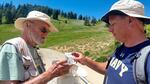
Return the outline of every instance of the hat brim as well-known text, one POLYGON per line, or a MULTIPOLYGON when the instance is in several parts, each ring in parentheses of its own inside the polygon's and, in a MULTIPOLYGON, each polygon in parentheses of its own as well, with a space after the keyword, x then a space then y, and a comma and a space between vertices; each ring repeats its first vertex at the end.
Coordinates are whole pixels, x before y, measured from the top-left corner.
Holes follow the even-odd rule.
POLYGON ((16 28, 22 31, 23 31, 23 23, 28 20, 38 20, 44 22, 49 25, 49 31, 52 32, 58 32, 58 29, 49 21, 42 20, 37 18, 18 18, 15 22, 14 24, 16 28))
POLYGON ((104 15, 101 19, 103 21, 109 24, 109 16, 112 15, 125 15, 138 18, 144 22, 144 24, 150 24, 150 17, 142 16, 143 15, 132 14, 128 14, 122 11, 118 10, 112 10, 110 11, 104 15))

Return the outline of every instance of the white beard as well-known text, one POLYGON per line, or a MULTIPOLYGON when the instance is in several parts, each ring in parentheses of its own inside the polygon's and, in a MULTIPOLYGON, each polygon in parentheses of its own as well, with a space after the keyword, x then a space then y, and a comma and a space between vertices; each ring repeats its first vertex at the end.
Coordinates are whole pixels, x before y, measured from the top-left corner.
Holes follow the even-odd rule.
POLYGON ((33 42, 34 42, 38 45, 42 45, 40 44, 44 43, 43 39, 36 34, 32 32, 30 32, 30 36, 33 42))

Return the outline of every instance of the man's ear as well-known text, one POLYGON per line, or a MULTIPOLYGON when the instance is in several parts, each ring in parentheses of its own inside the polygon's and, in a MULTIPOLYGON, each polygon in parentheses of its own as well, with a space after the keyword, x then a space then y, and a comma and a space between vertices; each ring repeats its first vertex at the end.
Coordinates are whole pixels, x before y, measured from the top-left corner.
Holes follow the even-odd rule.
POLYGON ((32 26, 32 23, 34 22, 32 22, 28 20, 24 22, 25 27, 27 27, 27 28, 32 26))
POLYGON ((129 17, 129 24, 133 22, 136 22, 137 18, 131 17, 129 17))
POLYGON ((132 21, 131 18, 130 20, 129 18, 129 25, 132 21))
POLYGON ((131 24, 133 20, 133 18, 131 17, 129 17, 129 24, 131 24))

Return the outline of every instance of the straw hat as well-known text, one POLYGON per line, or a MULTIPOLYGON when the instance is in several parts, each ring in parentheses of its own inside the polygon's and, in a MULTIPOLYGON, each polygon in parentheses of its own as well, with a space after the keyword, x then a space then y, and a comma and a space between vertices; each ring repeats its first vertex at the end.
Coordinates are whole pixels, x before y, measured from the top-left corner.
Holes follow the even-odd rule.
POLYGON ((17 29, 22 30, 23 30, 23 23, 27 20, 37 20, 42 21, 48 24, 49 26, 49 30, 52 32, 57 32, 58 31, 56 27, 55 29, 55 26, 51 23, 50 18, 47 14, 37 11, 33 11, 29 12, 26 18, 24 17, 18 18, 15 22, 15 24, 14 24, 17 29))

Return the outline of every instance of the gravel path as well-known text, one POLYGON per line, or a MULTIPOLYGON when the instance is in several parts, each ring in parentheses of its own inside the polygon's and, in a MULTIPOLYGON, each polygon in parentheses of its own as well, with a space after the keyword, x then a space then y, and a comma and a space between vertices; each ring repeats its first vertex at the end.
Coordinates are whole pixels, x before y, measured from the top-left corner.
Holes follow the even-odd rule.
MULTIPOLYGON (((65 59, 65 58, 64 54, 50 49, 40 48, 39 53, 40 53, 43 60, 46 65, 46 67, 45 65, 46 69, 51 65, 53 60, 64 59, 65 59)), ((49 82, 48 84, 86 84, 84 83, 83 83, 79 77, 75 76, 73 76, 70 72, 69 74, 59 77, 56 78, 49 82)), ((87 84, 103 84, 103 82, 104 76, 94 71, 86 66, 80 65, 82 64, 76 64, 81 67, 83 68, 81 69, 84 69, 87 73, 86 79, 90 82, 87 84)))

